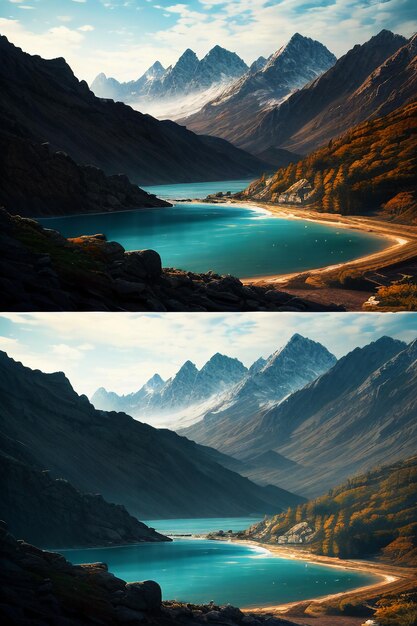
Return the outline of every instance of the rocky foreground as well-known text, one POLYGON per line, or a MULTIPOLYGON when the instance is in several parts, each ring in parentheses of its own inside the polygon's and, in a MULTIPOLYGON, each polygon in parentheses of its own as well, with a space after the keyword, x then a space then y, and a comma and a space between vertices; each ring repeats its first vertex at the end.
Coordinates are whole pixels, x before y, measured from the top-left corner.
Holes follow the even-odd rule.
POLYGON ((229 605, 219 607, 212 603, 200 606, 175 602, 162 602, 161 587, 154 581, 127 583, 111 574, 103 562, 73 567, 61 554, 43 551, 23 541, 18 541, 8 532, 5 523, 0 521, 0 617, 3 623, 23 626, 72 626, 85 625, 105 626, 109 624, 136 624, 166 626, 172 625, 197 626, 201 624, 232 626, 257 626, 264 623, 270 626, 291 626, 293 622, 265 615, 253 616, 229 605))
POLYGON ((337 311, 343 309, 334 305, 326 306, 286 294, 269 287, 243 285, 238 279, 231 276, 221 276, 212 272, 201 274, 170 268, 162 269, 161 259, 158 253, 152 250, 126 252, 119 243, 107 241, 104 234, 67 239, 56 231, 44 228, 33 220, 11 215, 0 208, 0 245, 2 252, 0 267, 1 310, 12 311, 209 311, 337 311))

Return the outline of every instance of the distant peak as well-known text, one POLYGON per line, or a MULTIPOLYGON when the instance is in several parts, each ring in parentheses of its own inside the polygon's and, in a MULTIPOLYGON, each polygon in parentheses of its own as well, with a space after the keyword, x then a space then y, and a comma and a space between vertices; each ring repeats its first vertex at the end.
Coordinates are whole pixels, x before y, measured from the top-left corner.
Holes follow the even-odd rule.
POLYGON ((298 333, 294 333, 290 339, 288 343, 289 344, 301 341, 310 341, 309 339, 303 336, 298 333))
POLYGON ((187 48, 179 58, 179 60, 189 58, 197 58, 197 56, 195 52, 192 49, 188 48, 187 48))
POLYGON ((407 39, 401 35, 393 33, 391 30, 384 29, 369 39, 364 45, 370 44, 372 45, 376 44, 381 45, 387 42, 391 42, 392 41, 401 39, 405 44, 407 41, 407 39))
POLYGON ((190 371, 197 371, 197 369, 194 363, 193 363, 189 360, 187 360, 182 366, 179 371, 178 373, 190 371))
POLYGON ((160 385, 164 383, 163 379, 161 377, 158 373, 156 373, 147 381, 146 385, 149 386, 151 386, 160 385))

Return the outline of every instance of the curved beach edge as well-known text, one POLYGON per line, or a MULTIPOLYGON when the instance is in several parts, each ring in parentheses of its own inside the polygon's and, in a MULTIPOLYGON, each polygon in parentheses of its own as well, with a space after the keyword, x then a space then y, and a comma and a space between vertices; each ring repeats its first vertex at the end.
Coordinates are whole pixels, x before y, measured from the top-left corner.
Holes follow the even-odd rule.
POLYGON ((232 540, 232 543, 237 543, 265 549, 275 556, 281 558, 299 560, 309 563, 332 567, 340 570, 347 569, 358 571, 380 577, 380 580, 370 584, 345 591, 274 605, 241 607, 241 611, 253 613, 265 613, 290 614, 291 609, 301 605, 320 604, 337 599, 343 599, 360 594, 368 597, 389 591, 395 591, 415 581, 416 569, 412 568, 394 566, 376 561, 349 560, 323 556, 313 554, 305 550, 267 544, 254 541, 232 540))
POLYGON ((364 272, 407 260, 417 255, 417 227, 412 225, 398 224, 376 218, 361 216, 344 216, 340 214, 319 213, 315 211, 304 208, 268 204, 260 202, 246 201, 240 201, 226 203, 249 208, 254 210, 261 209, 278 218, 315 222, 343 229, 355 230, 384 239, 392 244, 377 252, 362 256, 349 261, 290 273, 240 278, 243 283, 249 284, 276 284, 283 283, 298 276, 318 276, 342 269, 357 269, 364 272))

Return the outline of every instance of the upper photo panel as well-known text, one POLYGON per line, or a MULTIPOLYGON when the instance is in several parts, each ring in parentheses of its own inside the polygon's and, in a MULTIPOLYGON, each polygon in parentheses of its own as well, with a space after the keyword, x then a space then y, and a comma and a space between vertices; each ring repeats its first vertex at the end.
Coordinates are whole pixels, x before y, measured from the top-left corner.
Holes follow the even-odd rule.
POLYGON ((415 0, 191 0, 176 4, 169 0, 45 0, 1 0, 0 11, 0 311, 295 311, 417 311, 417 14, 415 0))

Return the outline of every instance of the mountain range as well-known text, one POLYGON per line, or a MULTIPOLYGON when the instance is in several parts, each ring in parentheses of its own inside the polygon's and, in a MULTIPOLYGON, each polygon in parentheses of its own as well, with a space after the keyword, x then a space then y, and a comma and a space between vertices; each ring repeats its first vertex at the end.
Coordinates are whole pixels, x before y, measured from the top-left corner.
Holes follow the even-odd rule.
POLYGON ((382 338, 362 348, 357 348, 342 358, 321 376, 280 403, 242 416, 230 414, 229 419, 212 425, 209 417, 182 432, 200 443, 215 447, 225 454, 233 456, 242 462, 249 461, 250 466, 242 472, 259 482, 273 483, 278 481, 290 489, 309 497, 314 497, 355 473, 362 472, 384 462, 393 462, 414 454, 417 440, 417 427, 415 419, 417 408, 417 340, 408 345, 388 337, 382 338))
POLYGON ((209 103, 194 115, 182 121, 192 130, 212 133, 230 140, 236 145, 256 154, 273 154, 273 150, 282 149, 298 154, 306 154, 320 147, 352 126, 361 122, 390 112, 411 100, 416 94, 416 38, 407 39, 383 29, 381 32, 362 45, 356 45, 319 75, 276 105, 260 108, 258 112, 247 117, 243 115, 233 120, 233 114, 236 104, 232 99, 230 107, 225 97, 222 114, 216 124, 215 101, 209 103), (228 118, 234 122, 227 124, 228 118))
MULTIPOLYGON (((324 73, 336 63, 336 57, 321 43, 296 33, 288 42, 268 58, 265 62, 261 62, 255 67, 209 102, 198 112, 181 120, 187 127, 199 133, 209 134, 225 138, 238 146, 241 142, 241 137, 251 132, 259 114, 281 104, 295 91, 300 89, 324 73)), ((265 148, 270 146, 266 143, 265 148)))
POLYGON ((164 383, 157 374, 137 392, 126 396, 119 396, 102 388, 98 389, 92 397, 92 403, 98 408, 106 410, 123 410, 136 417, 177 430, 198 422, 211 420, 214 428, 216 423, 221 424, 229 413, 233 413, 235 419, 238 414, 247 414, 271 403, 279 401, 316 378, 334 364, 336 360, 322 345, 295 334, 285 346, 275 352, 267 359, 259 359, 248 369, 238 360, 216 353, 199 371, 191 361, 186 361, 177 374, 164 383))
POLYGON ((228 84, 248 71, 248 65, 236 54, 216 45, 200 61, 193 50, 188 49, 183 53, 175 64, 165 69, 158 60, 138 79, 122 83, 101 73, 94 80, 91 85, 91 89, 98 97, 109 98, 129 103, 143 112, 155 114, 159 117, 168 117, 175 120, 180 114, 184 115, 190 107, 196 107, 195 102, 205 101, 212 95, 222 89, 228 84))
MULTIPOLYGON (((224 141, 213 137, 201 137, 170 121, 159 121, 124 104, 98 98, 91 92, 84 81, 78 81, 63 58, 48 60, 25 53, 2 36, 0 40, 0 115, 2 132, 40 144, 47 142, 53 151, 65 151, 77 164, 92 165, 100 168, 108 175, 123 173, 135 184, 155 184, 243 178, 265 170, 265 163, 224 141)), ((74 213, 82 213, 82 207, 75 207, 74 213)))
POLYGON ((157 430, 122 413, 97 411, 85 396, 78 396, 63 373, 44 374, 38 370, 32 370, 0 353, 0 391, 2 410, 0 420, 0 453, 36 470, 48 470, 52 479, 65 479, 80 493, 100 493, 107 501, 124 505, 131 515, 143 519, 162 517, 198 517, 234 515, 269 512, 281 509, 300 501, 300 497, 275 487, 262 487, 220 465, 206 449, 168 430, 157 430))

